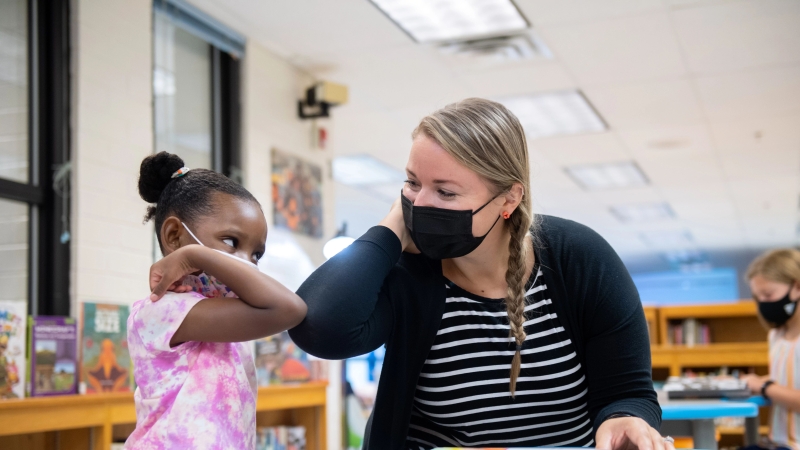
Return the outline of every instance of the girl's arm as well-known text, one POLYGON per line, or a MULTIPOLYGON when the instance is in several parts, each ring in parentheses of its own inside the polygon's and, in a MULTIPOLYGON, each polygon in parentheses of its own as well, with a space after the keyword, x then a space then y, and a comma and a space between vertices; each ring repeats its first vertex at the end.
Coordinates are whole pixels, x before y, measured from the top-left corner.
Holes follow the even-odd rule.
POLYGON ((794 411, 800 410, 800 390, 799 390, 773 383, 766 388, 765 393, 768 399, 773 403, 777 404, 794 411))
POLYGON ((188 341, 217 342, 233 342, 246 341, 273 334, 293 327, 302 321, 306 313, 305 303, 295 294, 275 280, 244 263, 240 263, 213 250, 197 245, 189 245, 175 251, 153 265, 150 272, 151 300, 157 301, 171 285, 199 268, 223 282, 237 294, 239 298, 211 298, 200 301, 191 309, 170 341, 173 346, 188 341))

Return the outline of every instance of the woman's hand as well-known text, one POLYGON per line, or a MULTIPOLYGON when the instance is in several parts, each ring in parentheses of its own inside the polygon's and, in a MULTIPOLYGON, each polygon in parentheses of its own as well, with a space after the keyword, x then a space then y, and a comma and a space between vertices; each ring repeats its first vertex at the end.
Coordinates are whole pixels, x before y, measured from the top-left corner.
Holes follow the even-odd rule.
POLYGON ((149 284, 151 290, 150 301, 158 301, 168 291, 182 293, 191 291, 191 286, 186 286, 182 285, 182 281, 185 276, 198 271, 198 269, 192 267, 191 260, 192 252, 196 250, 197 245, 188 245, 173 252, 152 265, 150 269, 149 284))
POLYGON ((746 382, 748 389, 754 394, 761 395, 761 389, 764 383, 770 379, 769 375, 761 376, 754 374, 748 374, 741 377, 742 380, 746 382))
POLYGON ((400 239, 403 251, 411 253, 420 253, 413 242, 409 232, 405 225, 403 214, 401 199, 399 197, 393 204, 388 215, 378 224, 388 228, 394 232, 398 237, 400 239))
POLYGON ((675 450, 674 446, 671 442, 667 442, 658 431, 653 428, 642 419, 635 417, 620 417, 607 420, 601 424, 596 433, 595 444, 596 449, 609 450, 675 450))

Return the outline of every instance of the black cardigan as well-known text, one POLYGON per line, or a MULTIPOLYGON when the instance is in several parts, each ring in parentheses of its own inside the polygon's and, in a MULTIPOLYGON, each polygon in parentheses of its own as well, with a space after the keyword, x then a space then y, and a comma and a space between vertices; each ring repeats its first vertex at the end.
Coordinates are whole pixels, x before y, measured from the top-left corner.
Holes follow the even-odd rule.
MULTIPOLYGON (((342 359, 364 354, 386 344, 386 351, 374 408, 368 427, 364 447, 369 450, 402 448, 405 443, 418 377, 438 330, 445 305, 445 285, 440 262, 421 255, 402 253, 399 238, 388 228, 376 226, 343 251, 317 269, 296 292, 309 305, 305 321, 289 332, 295 343, 310 354, 327 359, 342 359)), ((576 347, 588 381, 588 406, 595 430, 611 414, 626 413, 643 419, 656 429, 660 425, 661 411, 652 385, 650 351, 647 327, 637 290, 619 257, 605 240, 591 229, 572 221, 541 215, 537 231, 536 256, 559 318, 576 347)))

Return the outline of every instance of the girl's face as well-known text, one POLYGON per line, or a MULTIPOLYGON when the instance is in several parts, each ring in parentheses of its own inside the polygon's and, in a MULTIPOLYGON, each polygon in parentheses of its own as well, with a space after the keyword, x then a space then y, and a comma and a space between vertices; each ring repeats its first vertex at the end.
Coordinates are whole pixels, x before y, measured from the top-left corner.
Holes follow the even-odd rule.
MULTIPOLYGON (((216 193, 211 198, 212 205, 215 212, 214 217, 204 217, 186 225, 205 246, 228 253, 241 259, 252 262, 257 264, 264 252, 267 233, 267 225, 265 217, 259 205, 254 202, 245 200, 228 194, 216 193)), ((182 226, 179 219, 173 216, 168 218, 162 226, 162 242, 167 243, 166 254, 181 247, 198 243, 182 226)))
POLYGON ((783 299, 788 291, 790 300, 797 301, 800 297, 800 283, 795 282, 791 285, 784 283, 768 279, 760 275, 755 275, 749 282, 751 290, 755 299, 760 302, 774 302, 783 299))
POLYGON ((502 213, 505 202, 505 196, 499 196, 492 201, 494 194, 480 176, 459 163, 437 143, 423 134, 419 134, 413 141, 406 170, 408 177, 403 189, 403 195, 417 206, 428 206, 454 210, 476 210, 491 200, 490 204, 473 217, 473 235, 482 237, 502 213))

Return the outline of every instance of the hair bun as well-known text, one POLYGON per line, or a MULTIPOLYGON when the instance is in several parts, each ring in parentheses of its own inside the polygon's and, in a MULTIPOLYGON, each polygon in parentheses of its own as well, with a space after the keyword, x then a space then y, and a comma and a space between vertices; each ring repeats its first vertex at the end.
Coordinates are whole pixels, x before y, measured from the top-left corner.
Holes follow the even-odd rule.
POLYGON ((147 157, 141 162, 138 184, 139 193, 142 199, 149 203, 157 203, 162 193, 166 187, 172 180, 171 175, 184 166, 184 162, 179 156, 162 151, 147 157))

